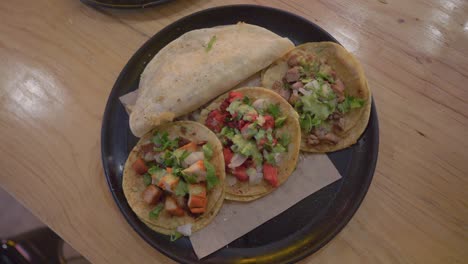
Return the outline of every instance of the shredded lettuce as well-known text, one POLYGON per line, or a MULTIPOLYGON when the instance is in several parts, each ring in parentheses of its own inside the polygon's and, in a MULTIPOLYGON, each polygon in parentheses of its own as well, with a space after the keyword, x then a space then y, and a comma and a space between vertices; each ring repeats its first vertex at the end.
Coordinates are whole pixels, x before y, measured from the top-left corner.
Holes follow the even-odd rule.
POLYGON ((363 106, 365 102, 365 100, 351 96, 346 96, 344 101, 337 106, 338 110, 343 113, 347 113, 348 112, 352 109, 359 108, 363 106))
POLYGON ((278 128, 282 127, 287 118, 286 116, 281 116, 283 117, 279 117, 275 119, 275 127, 278 128))
POLYGON ((222 135, 230 139, 235 136, 235 131, 234 129, 227 126, 226 126, 224 127, 223 127, 220 133, 222 135))
POLYGON ((279 142, 282 146, 287 147, 289 144, 291 140, 291 138, 289 134, 285 133, 284 133, 280 136, 279 141, 279 142))
POLYGON ((280 144, 275 145, 272 149, 272 152, 275 153, 279 153, 286 152, 286 148, 280 144))
POLYGON ((256 164, 260 164, 262 160, 262 156, 257 147, 256 144, 250 141, 243 138, 242 135, 238 134, 232 138, 232 140, 234 144, 231 148, 234 152, 239 153, 245 156, 249 156, 252 157, 256 164))

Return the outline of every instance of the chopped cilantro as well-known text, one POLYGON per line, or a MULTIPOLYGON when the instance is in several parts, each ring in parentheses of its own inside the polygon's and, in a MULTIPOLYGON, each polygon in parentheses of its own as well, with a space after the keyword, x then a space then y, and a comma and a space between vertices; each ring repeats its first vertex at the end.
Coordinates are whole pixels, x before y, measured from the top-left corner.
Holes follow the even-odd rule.
POLYGON ((178 138, 177 138, 173 140, 169 139, 169 137, 168 132, 163 132, 162 134, 158 132, 156 132, 152 139, 152 142, 156 145, 155 150, 157 151, 161 151, 174 148, 178 146, 178 138))
POLYGON ((275 154, 266 152, 264 156, 264 158, 266 162, 266 163, 274 165, 276 164, 276 159, 275 161, 274 155, 275 154))
POLYGON ((219 180, 216 175, 216 171, 214 166, 209 162, 208 162, 205 158, 204 163, 206 169, 206 173, 207 189, 210 190, 217 184, 218 184, 219 180))
POLYGON ((213 155, 213 151, 210 144, 208 143, 204 145, 203 145, 202 149, 204 154, 204 158, 207 160, 211 160, 211 159, 213 155))
POLYGON ((151 178, 150 174, 146 173, 143 176, 143 181, 145 185, 146 186, 150 185, 152 182, 152 176, 151 178))
POLYGON ((338 110, 343 113, 346 113, 350 111, 351 109, 358 108, 362 107, 364 105, 365 101, 364 99, 357 98, 350 96, 346 96, 344 101, 337 106, 338 110))
POLYGON ((148 172, 150 175, 155 174, 162 169, 156 166, 153 166, 149 168, 148 171, 148 172))
POLYGON ((216 40, 216 35, 215 35, 213 36, 212 36, 210 40, 206 46, 205 51, 208 52, 211 50, 216 40))
POLYGON ((149 215, 150 219, 154 219, 158 217, 163 208, 164 207, 162 203, 161 203, 157 205, 154 209, 149 212, 149 215))
POLYGON ((183 178, 186 182, 192 184, 197 183, 197 180, 195 176, 191 175, 188 174, 181 171, 180 172, 178 175, 178 176, 183 178))
POLYGON ((275 119, 279 117, 281 113, 281 111, 279 105, 280 104, 269 104, 266 109, 267 113, 268 113, 275 119))
POLYGON ((190 155, 190 152, 186 150, 179 149, 175 151, 174 151, 172 155, 174 156, 176 164, 174 165, 177 166, 181 166, 182 162, 190 155))
POLYGON ((175 158, 170 151, 165 151, 165 152, 160 159, 161 159, 163 165, 167 167, 173 167, 176 163, 177 162, 175 158))
POLYGON ((188 188, 187 184, 183 181, 179 181, 179 182, 175 190, 175 194, 178 196, 185 196, 188 192, 188 188))
POLYGON ((244 96, 243 100, 243 104, 244 103, 250 106, 251 104, 251 100, 248 96, 244 96))

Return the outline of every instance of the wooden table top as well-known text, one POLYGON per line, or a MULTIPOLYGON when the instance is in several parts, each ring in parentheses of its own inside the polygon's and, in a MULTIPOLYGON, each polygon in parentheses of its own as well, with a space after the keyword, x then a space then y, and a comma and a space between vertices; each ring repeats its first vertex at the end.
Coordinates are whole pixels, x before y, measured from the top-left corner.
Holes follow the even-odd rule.
POLYGON ((305 17, 321 26, 335 37, 363 63, 378 110, 381 142, 378 164, 372 185, 360 209, 343 231, 319 252, 305 259, 303 263, 468 263, 468 0, 362 0, 312 1, 308 0, 282 1, 175 1, 165 5, 145 10, 115 10, 90 8, 76 0, 0 1, 0 162, 1 172, 0 185, 15 197, 93 263, 171 263, 173 262, 144 242, 124 219, 111 196, 103 172, 100 155, 100 128, 106 100, 119 73, 134 52, 151 36, 168 24, 183 16, 212 6, 239 3, 268 5, 290 11, 305 17))

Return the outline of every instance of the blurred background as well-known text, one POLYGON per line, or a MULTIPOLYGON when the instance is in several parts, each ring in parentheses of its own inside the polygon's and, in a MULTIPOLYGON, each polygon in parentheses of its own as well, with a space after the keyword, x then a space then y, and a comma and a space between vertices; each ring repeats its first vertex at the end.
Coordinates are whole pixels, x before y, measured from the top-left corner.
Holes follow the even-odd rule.
POLYGON ((88 264, 89 262, 38 219, 3 189, 0 186, 0 239, 1 243, 0 254, 0 264, 17 264, 28 263, 35 264, 44 263, 53 264, 57 263, 80 264, 88 264))

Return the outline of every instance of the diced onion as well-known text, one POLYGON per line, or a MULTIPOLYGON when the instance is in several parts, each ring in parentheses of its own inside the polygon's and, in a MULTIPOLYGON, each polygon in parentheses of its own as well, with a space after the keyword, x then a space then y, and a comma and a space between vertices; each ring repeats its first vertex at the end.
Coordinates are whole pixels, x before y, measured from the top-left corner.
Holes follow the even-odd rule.
POLYGON ((281 161, 283 157, 282 153, 276 153, 275 152, 274 157, 276 164, 279 164, 281 161))
POLYGON ((180 226, 177 227, 177 231, 183 235, 186 236, 190 236, 192 232, 192 224, 188 223, 190 224, 187 224, 180 226))
POLYGON ((160 153, 156 153, 154 156, 154 160, 159 163, 163 162, 162 161, 161 159, 162 153, 163 152, 158 152, 160 153))
POLYGON ((266 100, 264 99, 258 99, 256 100, 252 103, 252 105, 253 107, 258 110, 262 110, 264 107, 266 100))
POLYGON ((226 181, 228 185, 228 186, 232 186, 236 184, 237 183, 237 179, 233 176, 229 174, 227 175, 226 176, 226 181))
POLYGON ((254 173, 250 173, 249 176, 249 182, 252 184, 257 184, 261 182, 263 178, 262 166, 257 166, 257 167, 254 173))
POLYGON ((204 159, 204 155, 203 152, 192 152, 184 160, 182 165, 185 167, 187 167, 191 165, 200 160, 204 159))
POLYGON ((313 92, 303 89, 305 88, 300 88, 298 89, 301 94, 302 92, 302 94, 307 96, 311 94, 313 92))
POLYGON ((256 122, 257 120, 258 125, 262 126, 265 122, 265 120, 263 116, 261 115, 258 116, 256 122))
POLYGON ((238 167, 244 163, 247 159, 248 157, 242 155, 237 153, 235 153, 232 158, 230 164, 228 166, 229 168, 234 169, 238 167))
POLYGON ((143 159, 148 162, 149 161, 155 160, 154 159, 154 154, 152 152, 148 152, 144 155, 143 159))

